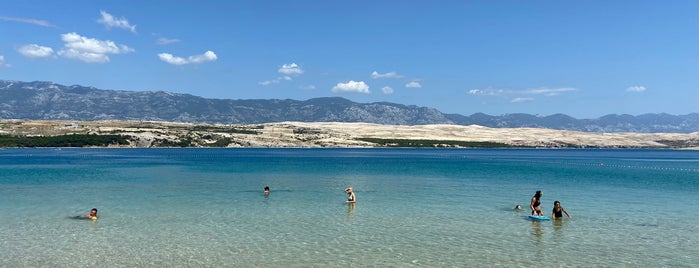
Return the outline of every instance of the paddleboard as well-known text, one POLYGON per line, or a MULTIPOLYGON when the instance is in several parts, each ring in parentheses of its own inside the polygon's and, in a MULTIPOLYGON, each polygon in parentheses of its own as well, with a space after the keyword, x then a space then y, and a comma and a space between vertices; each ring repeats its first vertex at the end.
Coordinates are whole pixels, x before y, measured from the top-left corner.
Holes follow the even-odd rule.
POLYGON ((529 215, 528 217, 534 220, 540 221, 545 220, 551 220, 551 218, 547 216, 541 216, 529 215))

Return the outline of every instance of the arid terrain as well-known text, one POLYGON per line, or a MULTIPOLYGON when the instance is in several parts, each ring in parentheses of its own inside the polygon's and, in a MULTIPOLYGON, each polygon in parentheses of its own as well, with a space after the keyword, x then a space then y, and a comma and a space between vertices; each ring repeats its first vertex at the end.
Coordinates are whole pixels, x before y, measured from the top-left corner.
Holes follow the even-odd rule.
POLYGON ((25 136, 52 136, 76 134, 117 135, 128 136, 129 145, 114 145, 113 147, 305 147, 368 147, 401 146, 402 142, 418 143, 423 147, 479 147, 468 145, 486 143, 493 147, 503 146, 557 148, 654 148, 699 149, 699 133, 597 133, 531 128, 490 128, 478 126, 442 125, 417 125, 413 126, 369 124, 365 123, 287 122, 244 125, 198 124, 163 122, 129 121, 52 121, 0 120, 0 135, 25 136))

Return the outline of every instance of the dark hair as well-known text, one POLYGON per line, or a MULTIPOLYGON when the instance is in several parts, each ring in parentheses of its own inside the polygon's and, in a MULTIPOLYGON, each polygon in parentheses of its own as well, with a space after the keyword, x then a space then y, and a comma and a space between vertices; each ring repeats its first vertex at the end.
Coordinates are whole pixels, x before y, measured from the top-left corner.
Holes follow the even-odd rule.
POLYGON ((95 208, 92 208, 92 210, 94 210, 95 212, 99 211, 95 208))
POLYGON ((536 191, 535 195, 536 197, 540 197, 542 195, 540 190, 538 191, 536 191))
POLYGON ((265 185, 264 190, 269 190, 270 189, 267 185, 266 187, 265 185))
POLYGON ((557 199, 555 202, 554 200, 554 207, 556 204, 560 204, 560 203, 557 199))

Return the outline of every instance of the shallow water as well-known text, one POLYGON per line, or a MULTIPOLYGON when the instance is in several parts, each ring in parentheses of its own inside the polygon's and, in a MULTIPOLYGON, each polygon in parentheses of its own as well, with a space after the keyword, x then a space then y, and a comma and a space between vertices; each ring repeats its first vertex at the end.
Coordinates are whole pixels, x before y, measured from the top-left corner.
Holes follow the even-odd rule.
POLYGON ((699 263, 699 214, 692 210, 699 200, 699 151, 656 150, 442 149, 3 149, 0 156, 0 267, 74 267, 99 265, 109 267, 310 267, 358 267, 375 266, 398 267, 561 267, 599 266, 608 267, 696 267, 699 263), (554 200, 559 200, 574 218, 534 223, 527 219, 529 200, 536 190, 543 190, 543 211, 549 215, 554 200), (94 206, 101 210, 98 221, 70 219, 73 215, 85 214, 94 206), (358 202, 354 206, 344 204, 346 186, 354 186, 358 202), (265 197, 261 190, 268 184, 273 192, 265 197), (519 203, 526 209, 517 213, 512 208, 519 203))

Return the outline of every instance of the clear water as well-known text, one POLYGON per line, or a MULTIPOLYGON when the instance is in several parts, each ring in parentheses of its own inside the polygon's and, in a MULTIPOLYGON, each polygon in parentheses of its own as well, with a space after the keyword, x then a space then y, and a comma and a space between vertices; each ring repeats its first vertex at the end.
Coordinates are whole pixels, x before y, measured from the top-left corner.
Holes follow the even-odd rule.
POLYGON ((594 267, 699 267, 699 151, 640 150, 379 149, 0 149, 0 267, 11 267, 261 267, 594 267), (549 215, 554 200, 559 200, 574 218, 552 221, 534 222, 527 220, 529 200, 536 190, 543 190, 543 210, 549 215), (85 214, 94 206, 101 210, 98 221, 70 219, 73 215, 85 214), (346 186, 354 186, 358 202, 354 207, 344 204, 346 186), (264 197, 262 188, 269 184, 272 194, 264 197), (512 210, 517 203, 526 207, 521 213, 512 210))

